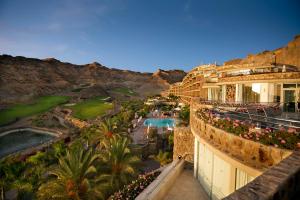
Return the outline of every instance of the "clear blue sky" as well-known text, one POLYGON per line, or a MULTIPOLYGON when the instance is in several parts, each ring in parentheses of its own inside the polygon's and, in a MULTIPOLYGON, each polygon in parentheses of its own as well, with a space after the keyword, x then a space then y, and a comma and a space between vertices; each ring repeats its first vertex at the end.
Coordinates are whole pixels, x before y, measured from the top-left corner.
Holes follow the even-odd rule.
POLYGON ((96 61, 109 67, 152 72, 158 68, 167 69, 182 69, 187 71, 202 63, 212 63, 216 61, 220 63, 233 58, 244 57, 249 53, 256 53, 267 49, 272 50, 284 45, 300 32, 300 0, 208 0, 204 1, 196 0, 59 0, 0 0, 0 54, 6 54, 40 58, 54 57, 60 60, 77 64, 84 64, 96 61))

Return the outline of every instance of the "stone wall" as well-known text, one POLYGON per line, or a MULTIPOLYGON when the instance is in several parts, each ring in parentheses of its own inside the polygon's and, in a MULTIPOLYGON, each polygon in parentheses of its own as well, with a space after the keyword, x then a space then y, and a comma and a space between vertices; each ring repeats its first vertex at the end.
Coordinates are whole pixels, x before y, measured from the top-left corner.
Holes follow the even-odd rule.
POLYGON ((179 155, 184 156, 186 155, 185 160, 191 162, 193 162, 194 148, 194 137, 191 131, 190 127, 176 127, 174 130, 174 141, 173 156, 173 160, 179 159, 178 158, 179 155))
POLYGON ((264 145, 260 143, 249 140, 243 138, 214 127, 208 124, 206 124, 200 119, 196 116, 196 112, 201 105, 193 103, 191 107, 191 117, 190 122, 192 133, 197 135, 204 140, 223 152, 245 164, 249 166, 253 167, 257 169, 264 170, 272 166, 277 164, 293 152, 287 150, 264 145))

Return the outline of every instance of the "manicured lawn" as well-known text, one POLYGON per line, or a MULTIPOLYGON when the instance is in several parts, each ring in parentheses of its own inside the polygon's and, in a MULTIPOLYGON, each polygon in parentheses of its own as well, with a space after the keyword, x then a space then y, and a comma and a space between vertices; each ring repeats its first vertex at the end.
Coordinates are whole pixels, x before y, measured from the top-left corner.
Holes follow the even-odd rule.
POLYGON ((105 114, 105 112, 113 107, 112 103, 108 103, 104 101, 105 97, 97 97, 92 99, 86 100, 68 108, 71 108, 73 111, 73 116, 80 119, 84 120, 88 119, 92 119, 98 116, 105 114))
POLYGON ((26 117, 29 116, 40 113, 45 112, 58 105, 67 102, 69 99, 69 97, 63 96, 45 96, 37 99, 34 103, 30 104, 19 104, 11 107, 11 108, 0 111, 0 125, 3 125, 12 122, 18 118, 26 117))
POLYGON ((111 91, 113 91, 119 93, 121 93, 127 95, 133 96, 137 95, 137 93, 128 88, 116 88, 111 91))

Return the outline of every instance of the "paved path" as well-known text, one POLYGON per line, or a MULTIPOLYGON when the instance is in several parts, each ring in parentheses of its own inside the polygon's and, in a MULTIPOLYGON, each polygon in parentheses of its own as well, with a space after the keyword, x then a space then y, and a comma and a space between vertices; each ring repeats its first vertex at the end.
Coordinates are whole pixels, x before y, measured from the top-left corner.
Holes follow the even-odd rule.
POLYGON ((133 143, 136 144, 144 144, 145 142, 146 133, 145 135, 146 128, 143 124, 145 120, 146 119, 142 119, 138 124, 136 128, 134 129, 133 130, 131 134, 132 140, 133 138, 133 143))
POLYGON ((207 200, 209 199, 206 193, 200 184, 193 176, 193 170, 191 169, 184 169, 183 171, 176 180, 174 184, 170 190, 165 197, 164 200, 207 200))

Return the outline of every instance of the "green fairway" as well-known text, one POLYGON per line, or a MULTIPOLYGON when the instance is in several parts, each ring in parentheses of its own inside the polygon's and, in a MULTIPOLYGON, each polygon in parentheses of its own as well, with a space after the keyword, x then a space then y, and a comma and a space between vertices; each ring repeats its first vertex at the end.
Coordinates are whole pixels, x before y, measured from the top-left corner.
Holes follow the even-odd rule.
POLYGON ((30 104, 18 104, 14 106, 11 107, 11 108, 0 111, 0 125, 3 125, 14 121, 18 118, 26 117, 29 116, 47 111, 52 108, 60 104, 64 103, 68 101, 69 97, 63 96, 45 96, 37 99, 34 103, 30 104))
POLYGON ((132 90, 128 88, 116 88, 111 91, 115 92, 120 93, 127 95, 132 96, 134 96, 138 94, 132 90))
POLYGON ((105 114, 105 112, 113 107, 112 103, 108 103, 104 101, 105 97, 95 97, 97 98, 90 99, 79 103, 73 106, 68 107, 71 108, 73 110, 73 114, 72 115, 77 118, 84 120, 88 119, 92 119, 98 116, 105 114))

